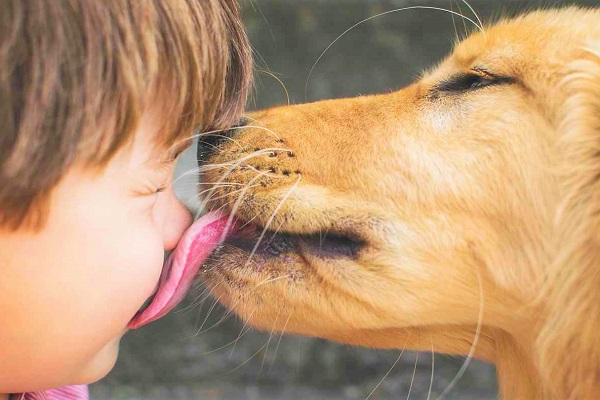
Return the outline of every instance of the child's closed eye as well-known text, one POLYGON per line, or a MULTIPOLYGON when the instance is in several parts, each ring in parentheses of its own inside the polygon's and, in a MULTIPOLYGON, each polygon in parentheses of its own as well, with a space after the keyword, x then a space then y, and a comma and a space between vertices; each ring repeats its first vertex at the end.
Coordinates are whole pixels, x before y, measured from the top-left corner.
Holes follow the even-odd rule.
POLYGON ((152 193, 156 194, 161 193, 167 190, 169 185, 165 184, 156 188, 156 190, 152 193))
POLYGON ((151 194, 156 194, 161 193, 165 191, 169 188, 174 167, 174 160, 171 162, 166 162, 162 163, 153 171, 151 179, 152 187, 151 194))
POLYGON ((171 187, 171 171, 167 172, 157 171, 146 171, 144 177, 141 177, 135 185, 136 187, 133 192, 134 196, 138 197, 139 196, 145 197, 154 196, 160 193, 166 192, 171 187))
POLYGON ((166 184, 159 184, 153 183, 151 181, 139 184, 138 184, 136 189, 133 189, 132 192, 133 197, 142 198, 150 198, 164 192, 168 190, 169 186, 166 184))
POLYGON ((157 194, 165 192, 169 190, 172 184, 172 180, 175 166, 175 160, 161 161, 157 160, 153 162, 148 162, 140 165, 137 169, 133 171, 133 179, 132 183, 133 195, 136 197, 146 197, 151 198, 156 196, 157 194))

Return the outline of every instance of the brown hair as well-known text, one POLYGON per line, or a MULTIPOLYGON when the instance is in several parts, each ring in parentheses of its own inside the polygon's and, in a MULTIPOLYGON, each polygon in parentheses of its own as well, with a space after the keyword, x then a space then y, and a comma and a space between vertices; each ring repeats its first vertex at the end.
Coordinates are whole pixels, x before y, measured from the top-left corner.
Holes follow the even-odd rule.
POLYGON ((144 110, 151 106, 159 106, 164 113, 158 146, 166 146, 190 137, 194 129, 204 130, 223 129, 234 123, 243 109, 250 84, 251 58, 249 47, 235 0, 101 0, 40 1, 36 0, 12 0, 2 4, 0 12, 0 142, 0 228, 15 230, 22 227, 40 228, 44 223, 48 207, 48 195, 68 169, 76 163, 88 167, 103 167, 121 149, 129 143, 144 110))

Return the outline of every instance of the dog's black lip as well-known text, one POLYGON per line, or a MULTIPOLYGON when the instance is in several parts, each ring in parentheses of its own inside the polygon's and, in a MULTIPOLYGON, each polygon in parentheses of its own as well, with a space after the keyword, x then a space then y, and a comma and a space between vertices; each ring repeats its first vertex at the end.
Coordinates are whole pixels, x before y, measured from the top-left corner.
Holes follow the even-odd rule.
POLYGON ((334 232, 321 232, 309 234, 301 234, 269 230, 253 225, 248 225, 228 238, 225 243, 237 248, 245 252, 271 258, 293 253, 298 253, 324 259, 358 259, 361 249, 367 246, 365 242, 348 234, 341 234, 334 232))
POLYGON ((248 235, 249 228, 243 235, 235 234, 232 235, 224 242, 248 253, 254 252, 255 254, 273 257, 279 256, 285 253, 297 252, 298 250, 291 235, 281 233, 277 233, 266 230, 261 240, 261 230, 257 229, 249 234, 248 235))

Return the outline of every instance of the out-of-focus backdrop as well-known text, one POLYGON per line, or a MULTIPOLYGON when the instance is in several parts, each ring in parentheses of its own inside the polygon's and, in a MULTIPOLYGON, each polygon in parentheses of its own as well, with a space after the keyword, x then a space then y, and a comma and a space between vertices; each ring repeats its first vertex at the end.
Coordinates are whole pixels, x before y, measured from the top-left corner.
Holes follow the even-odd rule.
MULTIPOLYGON (((465 360, 460 358, 421 353, 405 352, 392 370, 401 350, 383 351, 351 347, 319 340, 250 331, 240 336, 244 323, 230 315, 211 298, 205 299, 202 286, 198 286, 178 310, 145 328, 128 334, 122 342, 121 353, 115 369, 107 378, 91 387, 92 399, 229 399, 313 399, 317 400, 366 399, 377 386, 370 399, 429 398, 435 399, 458 374, 465 360)), ((316 100, 390 91, 408 84, 426 68, 431 67, 450 51, 456 39, 473 30, 471 23, 449 13, 429 9, 398 11, 375 18, 353 29, 330 48, 317 65, 305 90, 308 73, 322 51, 344 31, 363 19, 402 7, 421 6, 446 8, 476 19, 464 2, 454 0, 241 0, 246 25, 255 51, 256 65, 256 89, 249 104, 249 110, 285 104, 316 100)), ((472 360, 447 399, 496 399, 495 372, 492 366, 472 360)), ((535 8, 577 4, 587 6, 600 6, 600 0, 557 1, 551 0, 470 0, 470 4, 485 22, 535 8)), ((175 185, 180 198, 193 207, 197 182, 193 172, 195 165, 195 148, 183 155, 177 174, 192 173, 181 178, 175 185)))

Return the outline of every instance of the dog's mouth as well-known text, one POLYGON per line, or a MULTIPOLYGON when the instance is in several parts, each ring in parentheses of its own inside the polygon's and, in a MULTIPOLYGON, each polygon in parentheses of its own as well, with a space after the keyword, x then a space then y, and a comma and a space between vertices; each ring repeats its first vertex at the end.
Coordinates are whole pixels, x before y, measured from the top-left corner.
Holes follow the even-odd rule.
POLYGON ((252 224, 245 224, 238 220, 236 224, 239 228, 226 238, 225 244, 251 255, 266 258, 277 258, 292 254, 321 259, 357 259, 361 251, 366 245, 365 241, 351 234, 326 231, 306 233, 296 233, 286 232, 279 229, 275 230, 252 224))

